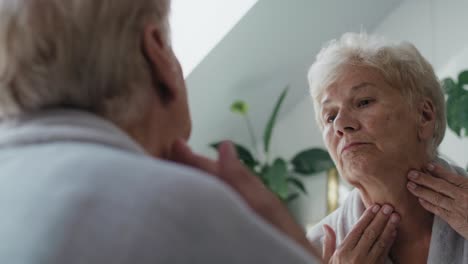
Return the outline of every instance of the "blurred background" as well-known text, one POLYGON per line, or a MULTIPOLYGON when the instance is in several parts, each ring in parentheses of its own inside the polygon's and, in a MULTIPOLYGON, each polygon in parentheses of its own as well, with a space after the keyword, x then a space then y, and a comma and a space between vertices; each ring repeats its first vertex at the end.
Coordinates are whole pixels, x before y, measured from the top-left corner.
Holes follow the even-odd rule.
MULTIPOLYGON (((282 158, 288 162, 301 150, 312 148, 325 148, 314 118, 314 111, 308 93, 306 74, 320 48, 328 41, 340 37, 343 33, 365 31, 371 34, 379 34, 391 40, 405 40, 413 43, 432 64, 441 80, 450 77, 456 80, 459 73, 468 69, 468 35, 465 30, 468 23, 468 0, 287 0, 173 0, 172 21, 172 35, 174 47, 183 67, 188 89, 193 122, 193 131, 190 144, 195 150, 214 158, 217 153, 210 147, 211 143, 226 139, 232 140, 246 147, 257 160, 265 160, 262 152, 265 148, 265 130, 281 92, 288 86, 289 90, 278 113, 270 142, 269 156, 282 158), (237 100, 243 100, 245 104, 234 110, 237 114, 231 111, 231 104, 237 100), (249 123, 246 123, 245 116, 244 106, 248 106, 249 123)), ((301 225, 308 227, 320 220, 330 211, 330 199, 343 200, 350 189, 342 182, 334 186, 329 170, 299 177, 308 193, 288 203, 301 225)), ((465 169, 468 163, 468 137, 464 136, 463 129, 460 137, 449 128, 440 149, 442 156, 465 169)), ((464 113, 464 121, 468 123, 468 113, 464 113)))

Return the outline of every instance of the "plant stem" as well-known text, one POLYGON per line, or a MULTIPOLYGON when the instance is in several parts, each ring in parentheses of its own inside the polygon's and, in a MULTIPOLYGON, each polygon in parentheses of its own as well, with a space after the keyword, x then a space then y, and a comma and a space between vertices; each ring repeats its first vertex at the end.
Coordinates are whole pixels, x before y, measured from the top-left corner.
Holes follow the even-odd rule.
POLYGON ((244 115, 245 120, 246 122, 250 137, 251 137, 251 142, 253 145, 253 149, 255 154, 258 160, 259 157, 257 149, 258 147, 255 137, 252 124, 248 115, 244 115))

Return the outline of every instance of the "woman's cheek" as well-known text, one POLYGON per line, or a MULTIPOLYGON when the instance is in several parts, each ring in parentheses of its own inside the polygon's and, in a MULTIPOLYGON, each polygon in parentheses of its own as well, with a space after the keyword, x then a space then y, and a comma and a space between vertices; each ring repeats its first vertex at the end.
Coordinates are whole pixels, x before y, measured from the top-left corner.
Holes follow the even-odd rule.
POLYGON ((336 140, 334 139, 332 129, 326 128, 328 129, 324 130, 324 137, 323 137, 327 148, 329 151, 333 151, 336 144, 335 142, 336 140))
POLYGON ((329 130, 331 131, 325 135, 325 144, 328 151, 335 163, 336 163, 340 162, 338 160, 337 147, 339 140, 335 137, 333 132, 330 132, 333 130, 329 130))

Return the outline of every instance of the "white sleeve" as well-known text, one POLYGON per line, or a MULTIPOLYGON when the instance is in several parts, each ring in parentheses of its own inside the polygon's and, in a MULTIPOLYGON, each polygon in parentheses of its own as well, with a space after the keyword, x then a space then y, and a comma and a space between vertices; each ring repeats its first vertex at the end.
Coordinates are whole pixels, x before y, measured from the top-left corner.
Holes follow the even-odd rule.
POLYGON ((352 228, 361 216, 365 209, 357 189, 354 189, 348 196, 346 200, 343 205, 329 215, 323 219, 310 230, 307 235, 309 240, 316 248, 322 252, 325 233, 322 228, 324 224, 328 225, 335 231, 336 237, 336 241, 337 247, 343 242, 347 235, 352 229, 352 228))

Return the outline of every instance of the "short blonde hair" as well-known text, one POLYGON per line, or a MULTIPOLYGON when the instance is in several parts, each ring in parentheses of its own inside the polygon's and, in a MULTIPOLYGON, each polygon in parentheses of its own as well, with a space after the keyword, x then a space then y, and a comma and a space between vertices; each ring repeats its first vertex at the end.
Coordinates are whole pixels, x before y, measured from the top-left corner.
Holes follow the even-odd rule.
POLYGON ((169 39, 168 17, 170 5, 170 0, 0 0, 0 118, 6 118, 28 112, 51 108, 62 107, 81 109, 105 116, 114 121, 126 123, 130 119, 138 118, 141 113, 140 107, 146 106, 151 78, 141 47, 144 23, 152 20, 169 39))
POLYGON ((430 150, 434 152, 444 137, 446 127, 445 108, 445 100, 440 81, 437 78, 431 65, 412 44, 406 42, 396 43, 390 43, 381 37, 368 35, 364 33, 346 33, 338 40, 332 40, 320 51, 309 71, 308 78, 310 89, 314 104, 317 122, 319 112, 321 95, 326 88, 337 80, 344 66, 350 65, 370 67, 378 70, 389 84, 398 89, 408 98, 408 104, 415 104, 424 98, 430 99, 434 105, 436 117, 434 139, 430 150))

